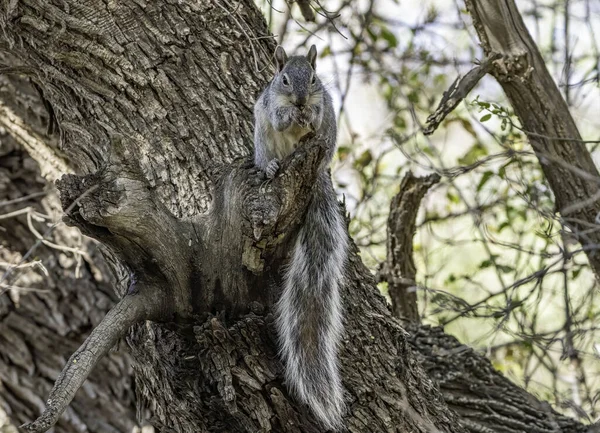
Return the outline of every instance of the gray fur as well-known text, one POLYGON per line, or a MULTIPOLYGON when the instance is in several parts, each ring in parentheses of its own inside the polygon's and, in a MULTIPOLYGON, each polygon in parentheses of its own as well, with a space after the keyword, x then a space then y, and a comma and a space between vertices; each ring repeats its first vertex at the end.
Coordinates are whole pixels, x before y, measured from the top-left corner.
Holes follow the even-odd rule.
POLYGON ((307 403, 326 428, 335 430, 340 428, 345 407, 337 357, 338 347, 343 330, 340 291, 348 250, 348 236, 328 170, 336 145, 336 121, 331 98, 315 73, 316 50, 313 46, 306 57, 298 56, 287 57, 283 49, 277 49, 278 72, 255 103, 255 163, 271 177, 275 176, 279 160, 293 152, 302 137, 310 131, 327 138, 328 148, 304 222, 297 236, 291 256, 285 271, 281 296, 276 305, 276 322, 280 343, 280 352, 286 369, 285 373, 287 384, 302 402, 307 403))

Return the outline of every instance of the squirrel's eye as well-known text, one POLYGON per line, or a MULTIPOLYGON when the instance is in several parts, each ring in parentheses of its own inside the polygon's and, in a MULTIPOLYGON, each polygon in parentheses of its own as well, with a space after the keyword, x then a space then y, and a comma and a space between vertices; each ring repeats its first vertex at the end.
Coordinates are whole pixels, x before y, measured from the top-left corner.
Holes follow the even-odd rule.
POLYGON ((311 84, 314 85, 316 84, 316 77, 313 73, 313 75, 311 79, 311 84))
POLYGON ((284 86, 288 86, 289 84, 289 80, 287 74, 284 74, 283 79, 282 77, 282 81, 284 85, 284 86))

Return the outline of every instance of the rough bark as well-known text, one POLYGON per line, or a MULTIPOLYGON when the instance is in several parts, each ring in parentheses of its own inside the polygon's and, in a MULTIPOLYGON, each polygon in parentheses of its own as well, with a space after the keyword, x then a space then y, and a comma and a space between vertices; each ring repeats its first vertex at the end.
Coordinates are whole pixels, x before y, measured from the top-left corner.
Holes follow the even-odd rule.
MULTIPOLYGON (((232 5, 215 1, 144 2, 127 0, 108 3, 96 0, 1 1, 3 38, 8 52, 18 56, 51 104, 60 132, 60 144, 78 174, 63 177, 59 184, 67 221, 111 248, 112 253, 133 273, 135 282, 124 297, 144 295, 161 306, 143 317, 156 319, 133 326, 128 336, 136 374, 138 408, 152 411, 152 423, 162 431, 321 432, 313 417, 290 396, 281 380, 269 310, 274 296, 287 243, 301 219, 310 187, 323 153, 318 137, 312 139, 283 164, 281 176, 268 183, 242 158, 251 146, 251 108, 259 88, 265 83, 267 59, 273 47, 267 39, 252 39, 266 34, 265 22, 251 0, 232 5)), ((354 249, 349 263, 343 295, 346 318, 346 336, 340 356, 349 409, 346 424, 349 431, 464 431, 455 414, 447 408, 438 389, 421 368, 407 342, 407 336, 376 290, 373 280, 354 249)), ((75 372, 71 363, 64 374, 75 372)), ((51 403, 53 414, 60 408, 51 403)))
POLYGON ((475 433, 545 433, 556 432, 569 433, 596 432, 597 427, 583 425, 573 419, 555 412, 548 403, 539 400, 511 382, 493 368, 489 361, 452 337, 444 333, 442 329, 422 325, 410 324, 407 329, 410 334, 409 340, 416 356, 431 377, 439 386, 448 406, 459 415, 461 424, 469 431, 475 433))
POLYGON ((503 88, 539 160, 546 178, 554 194, 556 210, 578 238, 598 279, 600 279, 600 255, 597 250, 600 243, 600 231, 597 224, 600 210, 600 176, 590 154, 582 140, 574 120, 536 45, 527 29, 513 0, 486 0, 480 1, 466 0, 466 5, 471 15, 485 53, 489 57, 501 57, 494 61, 491 72, 503 88))
MULTIPOLYGON (((73 254, 41 245, 29 261, 40 260, 46 267, 48 276, 36 268, 18 269, 0 285, 0 409, 6 412, 13 424, 18 426, 36 417, 44 407, 44 400, 67 359, 83 341, 90 329, 96 327, 116 299, 113 287, 115 282, 95 245, 85 240, 79 248, 88 254, 79 264, 73 254), (7 289, 7 285, 26 288, 7 289)), ((85 431, 120 432, 130 431, 135 424, 135 410, 131 358, 124 343, 101 361, 56 427, 56 432, 73 433, 85 431)), ((0 215, 30 206, 40 212, 56 214, 60 211, 55 190, 49 187, 41 176, 35 162, 5 133, 0 138, 0 215), (23 201, 19 199, 37 192, 41 193, 23 201)), ((15 263, 36 243, 36 239, 29 229, 25 214, 0 221, 0 263, 15 263)), ((74 245, 80 236, 76 230, 63 227, 56 228, 51 240, 62 245, 74 245)), ((0 267, 0 277, 4 276, 7 266, 0 267)), ((38 230, 44 229, 34 221, 38 230)))

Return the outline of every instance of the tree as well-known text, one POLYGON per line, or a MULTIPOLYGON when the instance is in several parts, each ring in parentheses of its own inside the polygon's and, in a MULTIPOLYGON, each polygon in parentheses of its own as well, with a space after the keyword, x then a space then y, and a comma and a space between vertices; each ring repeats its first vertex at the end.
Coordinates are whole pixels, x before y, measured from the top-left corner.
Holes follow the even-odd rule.
MULTIPOLYGON (((321 431, 311 416, 290 397, 281 381, 269 311, 287 245, 303 215, 306 200, 323 154, 318 138, 311 138, 283 164, 283 175, 267 184, 247 160, 252 141, 252 103, 269 74, 260 67, 268 64, 273 42, 255 37, 267 33, 263 18, 252 2, 242 1, 234 9, 221 2, 122 2, 108 5, 94 1, 31 2, 3 2, 4 71, 29 77, 41 88, 50 126, 56 121, 60 131, 60 151, 49 141, 30 141, 31 152, 53 162, 62 151, 76 174, 65 175, 57 182, 66 221, 105 246, 118 275, 129 275, 128 285, 114 283, 122 298, 68 362, 52 392, 44 414, 27 430, 46 431, 57 419, 100 358, 126 333, 133 359, 139 407, 152 407, 154 427, 167 431, 321 431)), ((500 376, 484 359, 438 330, 411 323, 409 337, 377 292, 373 280, 354 249, 343 294, 347 320, 341 363, 351 414, 346 421, 350 431, 526 431, 585 431, 583 426, 559 414, 500 376)), ((414 210, 427 185, 397 200, 394 207, 414 210)), ((411 243, 412 233, 398 233, 396 246, 411 243)), ((415 212, 398 212, 393 214, 410 224, 415 212)), ((4 102, 23 112, 21 101, 8 98, 4 102)))

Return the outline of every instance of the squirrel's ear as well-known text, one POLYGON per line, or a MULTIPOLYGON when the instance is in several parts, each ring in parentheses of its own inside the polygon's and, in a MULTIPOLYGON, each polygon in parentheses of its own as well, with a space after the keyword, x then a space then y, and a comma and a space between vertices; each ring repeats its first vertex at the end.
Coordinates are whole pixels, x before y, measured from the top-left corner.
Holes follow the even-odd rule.
POLYGON ((288 57, 284 49, 280 44, 276 48, 275 53, 275 57, 277 65, 277 68, 278 72, 282 70, 284 66, 288 59, 288 57))
POLYGON ((310 48, 308 53, 306 57, 308 61, 311 65, 314 70, 316 70, 316 66, 317 50, 315 45, 313 44, 310 48))

